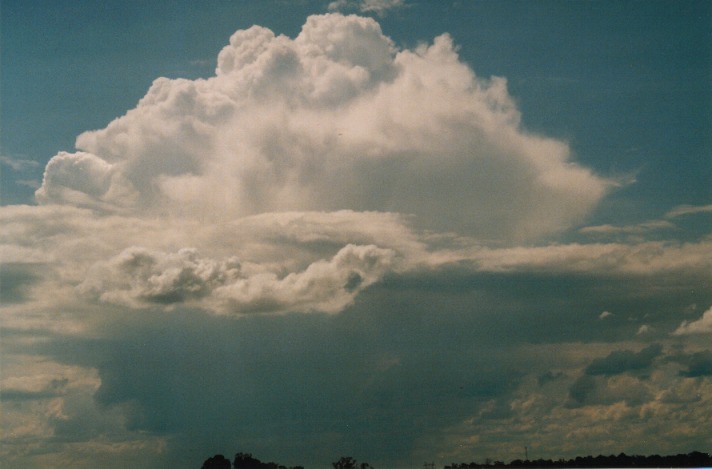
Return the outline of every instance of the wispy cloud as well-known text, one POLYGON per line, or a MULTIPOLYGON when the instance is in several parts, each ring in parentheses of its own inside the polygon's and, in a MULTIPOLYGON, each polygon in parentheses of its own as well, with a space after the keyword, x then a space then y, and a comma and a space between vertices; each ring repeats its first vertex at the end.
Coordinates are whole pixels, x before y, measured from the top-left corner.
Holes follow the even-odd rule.
POLYGON ((697 206, 691 205, 683 205, 676 207, 669 211, 665 214, 665 218, 675 218, 683 216, 696 214, 703 213, 707 213, 712 212, 712 204, 708 205, 697 206))
POLYGON ((0 155, 0 164, 10 167, 13 171, 22 172, 34 169, 40 166, 38 162, 33 160, 15 158, 3 155, 0 155))
MULTIPOLYGON (((640 242, 653 237, 659 237, 670 236, 665 231, 680 230, 681 220, 676 220, 682 217, 692 219, 708 213, 712 213, 712 205, 701 205, 697 206, 689 205, 681 205, 665 213, 662 218, 649 220, 639 223, 624 225, 618 225, 608 224, 593 226, 587 226, 577 230, 581 234, 602 239, 625 239, 631 242, 640 242)), ((707 231, 703 230, 703 236, 707 231)))
POLYGON ((15 181, 19 185, 27 187, 31 189, 37 190, 41 187, 42 181, 38 179, 19 179, 15 181))
POLYGON ((677 227, 674 224, 666 220, 650 220, 645 222, 633 225, 628 225, 620 226, 607 224, 603 225, 584 227, 578 230, 581 234, 590 234, 613 235, 619 234, 634 235, 640 235, 654 231, 674 229, 677 227))
POLYGON ((379 15, 383 15, 387 12, 394 9, 401 8, 406 6, 404 0, 338 0, 331 2, 328 6, 329 11, 359 11, 363 13, 375 13, 379 15))

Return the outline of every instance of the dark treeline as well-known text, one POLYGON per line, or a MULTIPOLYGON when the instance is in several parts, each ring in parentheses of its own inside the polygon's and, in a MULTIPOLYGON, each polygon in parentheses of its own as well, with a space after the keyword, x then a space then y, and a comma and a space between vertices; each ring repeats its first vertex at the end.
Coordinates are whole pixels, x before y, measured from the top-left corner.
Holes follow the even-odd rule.
POLYGON ((263 462, 255 458, 250 454, 241 452, 236 454, 232 463, 224 456, 219 454, 207 459, 203 464, 201 469, 284 469, 305 469, 301 466, 290 467, 271 462, 263 462))
MULTIPOLYGON (((618 455, 577 457, 572 459, 547 460, 543 459, 531 460, 515 460, 509 463, 487 460, 483 463, 472 462, 468 463, 454 463, 444 466, 444 469, 514 468, 608 468, 612 467, 621 468, 634 467, 638 468, 687 467, 712 467, 712 458, 710 454, 695 451, 690 453, 665 456, 654 455, 650 456, 630 455, 623 453, 618 455)), ((222 455, 215 455, 204 462, 201 469, 304 469, 304 466, 286 466, 271 462, 263 462, 255 458, 250 453, 236 453, 232 462, 222 455)), ((358 463, 353 457, 343 457, 331 464, 334 469, 374 469, 369 463, 358 463)))
POLYGON ((500 468, 609 468, 613 467, 620 468, 636 467, 641 468, 650 468, 673 467, 677 468, 688 467, 712 467, 712 457, 708 454, 694 451, 693 453, 664 456, 655 455, 649 456, 619 454, 607 456, 581 456, 571 459, 547 460, 543 459, 531 460, 515 460, 508 464, 499 461, 480 463, 473 462, 447 465, 444 469, 463 469, 500 468))
MULTIPOLYGON (((200 469, 296 469, 304 469, 304 466, 286 466, 272 462, 263 462, 253 456, 249 453, 243 453, 241 452, 236 454, 232 463, 224 456, 219 454, 207 459, 200 469)), ((367 463, 359 463, 352 457, 342 457, 337 461, 332 463, 333 469, 375 469, 367 463)))

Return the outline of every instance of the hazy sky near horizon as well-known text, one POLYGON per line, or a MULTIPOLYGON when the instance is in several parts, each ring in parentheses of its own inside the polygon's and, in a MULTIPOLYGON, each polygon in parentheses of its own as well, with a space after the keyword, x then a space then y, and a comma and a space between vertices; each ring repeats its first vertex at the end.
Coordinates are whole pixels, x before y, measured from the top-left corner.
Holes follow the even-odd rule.
POLYGON ((523 456, 553 458, 590 454, 712 452, 712 3, 701 1, 419 1, 397 0, 155 2, 2 0, 0 7, 0 268, 2 460, 13 467, 196 467, 215 453, 251 452, 260 459, 319 469, 348 454, 382 469, 523 456))

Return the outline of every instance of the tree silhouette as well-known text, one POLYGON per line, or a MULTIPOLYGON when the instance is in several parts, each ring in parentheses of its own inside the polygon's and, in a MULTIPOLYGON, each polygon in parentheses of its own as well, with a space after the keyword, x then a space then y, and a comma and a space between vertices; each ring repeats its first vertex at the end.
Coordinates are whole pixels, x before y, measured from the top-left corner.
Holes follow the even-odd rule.
POLYGON ((305 469, 301 466, 288 467, 272 462, 263 462, 251 455, 253 454, 240 452, 235 455, 233 463, 234 469, 305 469))
POLYGON ((605 468, 616 467, 620 468, 635 467, 712 467, 712 455, 695 451, 691 453, 666 456, 654 455, 649 456, 618 454, 620 455, 579 456, 572 459, 547 460, 541 459, 524 461, 517 459, 508 464, 498 461, 493 462, 489 459, 484 463, 473 462, 447 465, 444 469, 476 469, 500 467, 517 468, 605 468))
POLYGON ((205 461, 201 467, 201 469, 231 469, 231 465, 229 460, 222 455, 219 454, 209 458, 205 461))
POLYGON ((245 453, 239 452, 234 456, 233 467, 236 469, 261 469, 266 466, 259 460, 253 457, 251 453, 245 453))
MULTIPOLYGON (((444 469, 520 468, 604 468, 617 467, 621 468, 632 467, 712 467, 712 458, 710 454, 695 451, 690 453, 665 456, 655 455, 648 456, 620 454, 616 455, 580 456, 570 459, 561 458, 557 460, 548 459, 526 460, 516 459, 508 463, 488 459, 483 463, 454 463, 444 466, 444 469)), ((301 466, 288 467, 272 462, 263 462, 249 454, 240 452, 235 455, 233 464, 221 454, 211 457, 204 462, 200 469, 305 469, 301 466)), ((333 469, 375 469, 369 464, 364 462, 359 464, 354 457, 342 457, 337 461, 332 463, 333 469)))
POLYGON ((352 457, 342 457, 337 461, 332 463, 333 469, 374 469, 370 464, 366 463, 362 463, 358 465, 356 460, 352 457))

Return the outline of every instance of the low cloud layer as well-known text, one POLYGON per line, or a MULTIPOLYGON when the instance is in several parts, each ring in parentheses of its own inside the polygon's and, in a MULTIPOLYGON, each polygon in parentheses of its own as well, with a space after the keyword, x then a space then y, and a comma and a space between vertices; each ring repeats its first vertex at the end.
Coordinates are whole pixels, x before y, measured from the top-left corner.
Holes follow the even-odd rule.
MULTIPOLYGON (((118 305, 133 309, 152 308, 197 307, 215 314, 235 316, 258 313, 315 312, 337 313, 352 303, 361 291, 391 275, 427 272, 446 274, 454 269, 462 274, 527 275, 533 274, 614 276, 623 279, 654 275, 660 278, 671 275, 694 283, 705 278, 712 267, 709 242, 703 240, 696 243, 578 244, 507 248, 483 247, 477 240, 449 235, 440 235, 414 230, 405 217, 389 213, 344 211, 275 213, 209 223, 200 220, 150 218, 121 215, 97 215, 94 211, 63 206, 6 207, 0 213, 4 228, 0 251, 5 268, 4 297, 36 308, 61 302, 118 305), (40 286, 49 283, 53 289, 40 286)), ((704 329, 705 317, 680 327, 678 334, 704 329)))
POLYGON ((133 307, 182 304, 204 306, 218 312, 245 314, 256 312, 283 312, 296 311, 339 312, 350 303, 358 292, 376 281, 393 266, 394 252, 371 245, 365 246, 346 245, 332 259, 316 261, 300 272, 290 273, 280 278, 276 273, 260 269, 246 273, 237 257, 233 257, 223 261, 201 258, 195 249, 183 249, 175 253, 156 252, 136 247, 128 248, 115 257, 92 267, 78 289, 99 301, 133 307))

